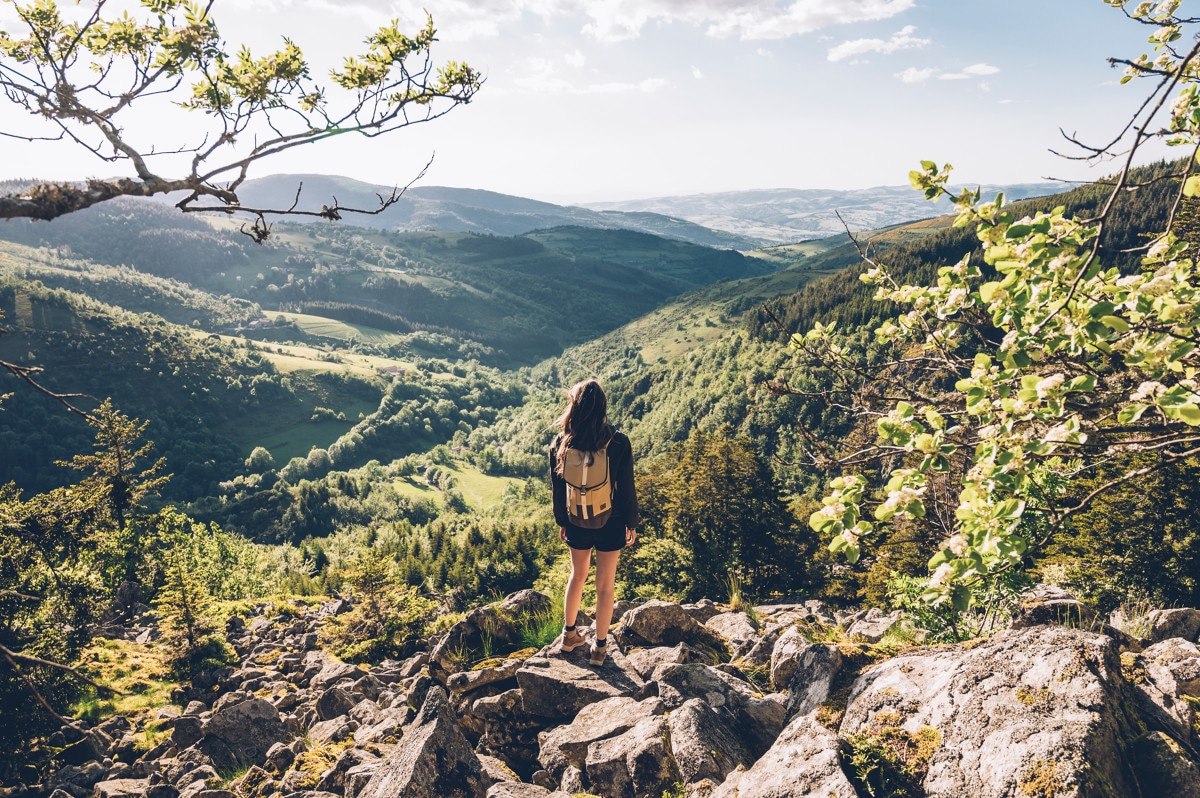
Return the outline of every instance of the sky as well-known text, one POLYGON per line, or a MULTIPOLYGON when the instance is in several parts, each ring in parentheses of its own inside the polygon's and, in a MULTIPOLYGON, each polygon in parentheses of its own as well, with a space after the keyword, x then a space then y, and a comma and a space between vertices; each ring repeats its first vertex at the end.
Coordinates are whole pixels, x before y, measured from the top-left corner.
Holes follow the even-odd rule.
MULTIPOLYGON (((1112 161, 1094 166, 1053 156, 1050 149, 1073 152, 1060 127, 1089 143, 1104 143, 1120 130, 1149 89, 1141 80, 1122 86, 1107 57, 1134 57, 1148 50, 1148 31, 1100 0, 530 0, 439 0, 358 2, 354 0, 217 0, 212 12, 226 41, 265 54, 288 36, 303 49, 318 76, 340 63, 376 27, 395 17, 414 31, 429 11, 439 31, 435 59, 467 61, 487 79, 477 98, 440 119, 372 140, 350 137, 299 149, 258 165, 252 175, 313 172, 344 175, 378 184, 406 184, 433 155, 434 161, 421 184, 477 188, 557 202, 604 201, 763 188, 850 189, 903 184, 921 159, 954 164, 956 180, 972 184, 1094 179, 1116 170, 1112 161)), ((114 168, 66 142, 33 143, 0 139, 0 178, 110 176, 114 168)), ((203 127, 199 114, 167 109, 129 121, 162 149, 203 127)), ((11 6, 0 5, 0 28, 13 31, 11 6)), ((5 108, 0 127, 24 124, 5 108)))

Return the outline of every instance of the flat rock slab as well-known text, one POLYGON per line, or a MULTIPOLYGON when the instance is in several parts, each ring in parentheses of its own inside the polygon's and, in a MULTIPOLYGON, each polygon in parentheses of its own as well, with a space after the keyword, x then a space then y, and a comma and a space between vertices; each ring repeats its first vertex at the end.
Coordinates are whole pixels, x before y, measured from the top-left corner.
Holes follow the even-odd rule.
POLYGON ((586 657, 531 657, 516 674, 525 714, 550 719, 571 719, 586 706, 605 699, 617 697, 639 697, 645 686, 641 678, 618 651, 612 651, 603 667, 588 666, 586 657))

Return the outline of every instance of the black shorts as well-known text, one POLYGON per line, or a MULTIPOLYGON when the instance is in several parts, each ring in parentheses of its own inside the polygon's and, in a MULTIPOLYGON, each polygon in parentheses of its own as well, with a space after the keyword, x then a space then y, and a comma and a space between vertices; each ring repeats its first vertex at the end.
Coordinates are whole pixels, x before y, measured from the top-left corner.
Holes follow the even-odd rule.
POLYGON ((586 550, 594 549, 604 552, 618 551, 624 548, 626 544, 626 530, 623 520, 614 514, 602 528, 596 529, 585 529, 569 523, 565 526, 568 546, 573 549, 586 550))

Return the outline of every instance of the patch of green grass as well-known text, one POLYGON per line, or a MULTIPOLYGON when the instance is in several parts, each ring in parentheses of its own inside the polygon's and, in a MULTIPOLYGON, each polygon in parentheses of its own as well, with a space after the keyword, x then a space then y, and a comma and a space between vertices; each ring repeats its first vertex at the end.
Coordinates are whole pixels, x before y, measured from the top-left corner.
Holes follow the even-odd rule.
POLYGON ((450 470, 454 473, 457 487, 471 506, 477 509, 485 509, 499 505, 503 499, 505 491, 510 484, 516 484, 520 481, 509 478, 486 475, 472 466, 459 462, 450 466, 450 470))
POLYGON ((82 652, 76 667, 99 683, 118 691, 118 695, 101 695, 93 688, 88 688, 71 708, 72 715, 94 722, 114 714, 129 715, 171 705, 170 693, 180 683, 170 676, 165 647, 160 644, 141 645, 130 641, 98 638, 82 652))
POLYGON ((280 318, 287 322, 293 323, 304 333, 318 337, 345 342, 353 340, 376 345, 387 346, 405 343, 407 339, 402 335, 363 325, 352 324, 321 316, 289 312, 266 311, 266 315, 273 321, 280 318))
POLYGON ((564 625, 563 616, 563 606, 558 602, 552 602, 549 609, 545 612, 530 614, 521 619, 522 641, 525 647, 540 649, 554 642, 562 631, 564 625))

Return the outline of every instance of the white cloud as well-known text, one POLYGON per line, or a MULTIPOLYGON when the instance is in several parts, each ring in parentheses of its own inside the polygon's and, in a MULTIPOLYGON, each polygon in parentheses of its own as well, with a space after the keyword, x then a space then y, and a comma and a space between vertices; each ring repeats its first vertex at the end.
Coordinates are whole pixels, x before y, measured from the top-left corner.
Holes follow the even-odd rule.
POLYGON ((586 62, 586 58, 580 50, 576 49, 573 53, 566 54, 563 58, 564 62, 573 67, 578 68, 582 68, 586 62))
POLYGON ((703 72, 697 67, 693 66, 691 68, 693 77, 699 80, 704 78, 703 72))
POLYGON ((663 78, 649 78, 636 82, 610 82, 578 85, 560 76, 553 60, 546 58, 526 58, 520 67, 518 76, 512 80, 511 85, 524 92, 541 94, 582 95, 594 94, 651 93, 664 89, 669 83, 663 78))
POLYGON ((709 37, 738 37, 745 40, 778 39, 812 32, 830 25, 888 19, 913 7, 916 0, 791 0, 778 3, 773 0, 596 0, 586 5, 586 11, 592 20, 582 30, 600 40, 612 42, 636 38, 648 22, 678 22, 704 27, 709 37))
POLYGON ((887 40, 876 38, 864 38, 845 41, 829 50, 827 56, 829 61, 836 62, 852 56, 860 55, 871 52, 877 52, 883 54, 889 54, 899 50, 921 48, 931 43, 929 39, 917 38, 912 35, 915 30, 914 26, 909 25, 894 34, 887 40))
POLYGON ((910 67, 899 73, 895 73, 895 77, 899 78, 903 82, 909 84, 920 84, 925 82, 932 77, 936 70, 935 68, 918 69, 914 67, 910 67))
POLYGON ((977 77, 990 75, 998 73, 1001 70, 997 67, 983 63, 967 66, 959 72, 955 73, 946 73, 939 76, 940 80, 963 80, 977 77))

